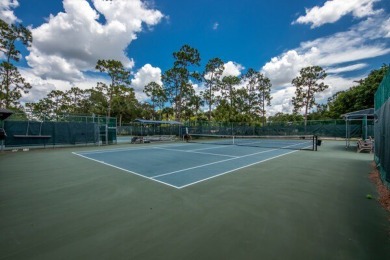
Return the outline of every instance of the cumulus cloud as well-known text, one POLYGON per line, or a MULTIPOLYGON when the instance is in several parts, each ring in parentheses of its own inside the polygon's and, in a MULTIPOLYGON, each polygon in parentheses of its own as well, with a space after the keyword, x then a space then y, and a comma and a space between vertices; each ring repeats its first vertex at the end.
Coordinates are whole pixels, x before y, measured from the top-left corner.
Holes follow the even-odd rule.
POLYGON ((325 78, 324 83, 330 87, 324 91, 320 93, 317 93, 315 96, 317 103, 326 103, 328 98, 340 91, 344 91, 344 90, 348 89, 354 85, 357 85, 353 82, 365 76, 345 77, 335 74, 330 74, 325 78))
POLYGON ((20 21, 15 15, 12 9, 18 7, 19 5, 18 0, 0 0, 0 18, 9 24, 12 24, 16 22, 20 22, 20 21))
POLYGON ((36 75, 31 69, 27 68, 19 68, 19 70, 23 78, 24 78, 32 85, 32 89, 27 94, 23 94, 21 101, 23 103, 32 102, 36 102, 41 99, 45 98, 52 90, 60 90, 64 92, 68 90, 72 87, 77 87, 84 90, 89 89, 96 87, 98 82, 103 82, 107 84, 111 84, 108 78, 102 75, 84 76, 82 80, 78 81, 69 81, 57 79, 44 79, 41 77, 36 75))
POLYGON ((345 78, 342 74, 346 72, 356 71, 366 67, 367 63, 359 62, 371 58, 382 56, 390 53, 390 44, 387 39, 389 36, 389 18, 383 15, 379 15, 374 17, 369 17, 365 20, 360 22, 346 31, 336 33, 332 35, 301 43, 299 47, 295 49, 287 51, 276 57, 274 57, 262 67, 261 72, 271 79, 273 86, 272 99, 272 113, 292 111, 291 98, 295 95, 292 89, 291 81, 299 74, 300 69, 304 67, 317 65, 323 67, 328 73, 325 83, 329 85, 329 89, 318 95, 317 102, 326 102, 327 98, 339 91, 348 89, 353 85, 353 81, 359 78, 345 78))
POLYGON ((263 66, 262 71, 271 81, 274 87, 283 86, 288 83, 290 83, 293 78, 297 75, 299 71, 302 67, 306 67, 310 63, 307 59, 304 54, 299 54, 297 50, 291 50, 284 53, 278 57, 273 57, 270 62, 267 63, 263 66))
MULTIPOLYGON (((106 76, 97 74, 91 75, 85 74, 81 80, 72 81, 48 78, 45 79, 33 73, 32 69, 20 68, 21 74, 33 87, 28 94, 25 94, 21 100, 22 103, 31 102, 35 102, 48 96, 46 95, 53 90, 67 91, 72 87, 77 87, 81 89, 90 89, 96 87, 98 82, 103 82, 110 85, 110 80, 106 76)), ((146 95, 143 92, 144 86, 153 81, 161 85, 162 85, 161 76, 161 69, 148 64, 146 64, 135 73, 132 80, 131 87, 133 87, 138 100, 143 101, 147 99, 146 95)))
POLYGON ((272 98, 271 102, 272 106, 266 108, 267 112, 267 115, 273 115, 279 112, 286 113, 291 113, 292 111, 291 97, 293 96, 295 92, 295 88, 290 86, 282 89, 278 89, 278 90, 272 92, 272 98))
POLYGON ((29 93, 23 95, 21 99, 21 103, 35 102, 48 96, 46 95, 53 90, 59 90, 66 91, 72 87, 71 83, 67 81, 48 79, 43 79, 39 77, 32 73, 31 69, 19 68, 21 75, 33 86, 29 93))
MULTIPOLYGON (((361 22, 347 31, 337 33, 327 37, 318 38, 318 39, 301 43, 299 48, 287 51, 279 56, 273 58, 263 66, 262 70, 265 75, 271 79, 274 85, 284 85, 290 83, 292 79, 298 75, 300 69, 307 66, 316 65, 324 67, 334 67, 340 64, 348 63, 352 63, 357 61, 380 56, 390 53, 390 46, 388 42, 384 40, 389 32, 380 24, 386 24, 388 19, 381 17, 374 18, 369 18, 365 21, 361 22)), ((353 64, 348 67, 348 71, 360 69, 362 65, 353 64)))
POLYGON ((83 79, 83 72, 94 68, 98 59, 112 59, 121 61, 128 68, 132 68, 135 62, 126 56, 125 50, 132 41, 137 38, 137 34, 143 30, 143 25, 150 27, 159 23, 164 15, 158 10, 150 9, 147 2, 139 0, 118 0, 114 1, 92 0, 92 6, 88 0, 63 0, 64 11, 50 16, 44 24, 31 30, 33 35, 34 41, 29 49, 30 53, 25 59, 37 75, 42 77, 72 81, 83 79), (101 22, 103 17, 105 22, 101 22))
POLYGON ((143 92, 145 86, 149 83, 154 81, 155 82, 160 85, 162 85, 161 74, 161 69, 157 67, 153 67, 152 65, 148 64, 146 64, 136 72, 132 81, 131 85, 134 89, 136 96, 139 100, 143 100, 147 99, 146 95, 143 92))
MULTIPOLYGON (((273 115, 279 112, 286 113, 292 113, 293 111, 292 99, 295 95, 295 87, 289 84, 283 88, 273 88, 271 94, 272 98, 271 102, 273 106, 267 107, 267 115, 273 115)), ((320 93, 315 94, 316 103, 323 104, 327 102, 328 98, 340 91, 346 90, 354 85, 354 81, 360 79, 361 77, 346 78, 338 75, 329 75, 323 82, 330 87, 324 91, 320 93)))
POLYGON ((373 6, 375 2, 377 2, 380 0, 330 0, 325 2, 322 7, 316 6, 312 8, 306 10, 306 15, 299 17, 293 24, 297 23, 304 24, 311 24, 311 28, 316 28, 328 23, 333 23, 337 21, 341 18, 346 15, 351 14, 356 18, 361 18, 373 15, 381 12, 383 10, 374 10, 373 6))
POLYGON ((221 76, 222 78, 226 76, 237 76, 241 75, 241 71, 245 69, 245 67, 238 63, 231 61, 230 61, 224 64, 224 70, 221 76))

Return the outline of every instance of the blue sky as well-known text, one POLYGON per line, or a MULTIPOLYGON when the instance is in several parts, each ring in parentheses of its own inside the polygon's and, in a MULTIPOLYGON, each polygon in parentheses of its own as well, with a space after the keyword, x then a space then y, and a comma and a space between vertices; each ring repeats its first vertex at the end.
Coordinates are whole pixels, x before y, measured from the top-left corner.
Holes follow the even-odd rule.
MULTIPOLYGON (((97 82, 107 79, 93 70, 98 59, 114 59, 122 61, 133 73, 133 86, 139 99, 145 99, 141 89, 152 80, 161 83, 161 74, 173 65, 172 53, 186 43, 198 49, 202 58, 201 65, 197 70, 202 71, 209 58, 220 57, 225 63, 225 75, 240 75, 250 68, 260 71, 270 78, 272 83, 272 106, 267 109, 269 115, 279 112, 291 112, 291 99, 295 90, 291 84, 292 79, 297 76, 302 66, 321 65, 329 74, 325 82, 330 86, 328 90, 316 97, 319 102, 325 102, 328 97, 337 92, 352 87, 354 81, 365 77, 370 71, 390 62, 390 2, 386 0, 298 0, 261 1, 255 0, 199 0, 195 1, 179 0, 155 0, 151 1, 129 0, 49 0, 0 0, 0 17, 10 23, 17 21, 30 28, 33 34, 33 44, 29 49, 22 48, 23 59, 19 64, 21 73, 34 88, 23 99, 27 102, 32 102, 44 97, 53 89, 65 90, 75 86, 85 89, 95 87, 97 82)), ((202 84, 195 84, 196 90, 202 90, 202 84)))

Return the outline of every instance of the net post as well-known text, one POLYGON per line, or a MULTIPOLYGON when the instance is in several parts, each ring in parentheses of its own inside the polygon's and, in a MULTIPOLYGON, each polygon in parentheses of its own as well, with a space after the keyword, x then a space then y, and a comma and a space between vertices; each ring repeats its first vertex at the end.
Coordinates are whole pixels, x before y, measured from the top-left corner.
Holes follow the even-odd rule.
POLYGON ((315 135, 313 137, 313 150, 316 151, 317 151, 318 141, 318 137, 319 136, 315 135))

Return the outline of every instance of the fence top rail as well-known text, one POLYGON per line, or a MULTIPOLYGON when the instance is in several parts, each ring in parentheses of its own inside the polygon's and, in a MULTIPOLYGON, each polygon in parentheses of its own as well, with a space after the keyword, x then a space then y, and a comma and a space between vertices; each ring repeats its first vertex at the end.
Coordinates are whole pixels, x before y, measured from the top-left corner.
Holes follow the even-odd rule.
POLYGON ((135 122, 138 122, 144 124, 163 124, 176 125, 180 125, 183 123, 176 121, 164 121, 148 120, 140 119, 136 119, 135 122))

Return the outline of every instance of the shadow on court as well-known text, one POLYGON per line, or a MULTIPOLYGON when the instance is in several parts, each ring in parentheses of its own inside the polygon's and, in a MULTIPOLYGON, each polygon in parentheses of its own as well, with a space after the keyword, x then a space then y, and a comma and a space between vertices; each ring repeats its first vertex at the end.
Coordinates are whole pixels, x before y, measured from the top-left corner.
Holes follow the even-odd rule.
MULTIPOLYGON (((389 259, 389 231, 388 216, 375 200, 366 199, 367 193, 376 196, 375 187, 369 182, 368 175, 373 155, 367 153, 345 152, 344 142, 324 141, 318 152, 296 152, 239 170, 181 189, 176 189, 115 168, 76 156, 71 153, 97 149, 94 147, 37 150, 26 152, 9 152, 0 154, 0 259, 389 259)), ((127 148, 129 145, 119 145, 114 148, 127 148)), ((143 148, 143 144, 130 147, 143 148)), ((100 149, 113 149, 112 145, 100 149)))

